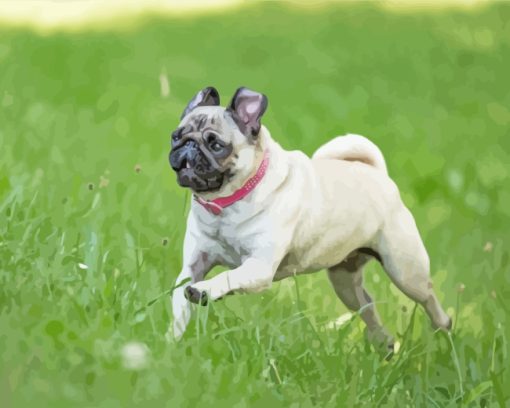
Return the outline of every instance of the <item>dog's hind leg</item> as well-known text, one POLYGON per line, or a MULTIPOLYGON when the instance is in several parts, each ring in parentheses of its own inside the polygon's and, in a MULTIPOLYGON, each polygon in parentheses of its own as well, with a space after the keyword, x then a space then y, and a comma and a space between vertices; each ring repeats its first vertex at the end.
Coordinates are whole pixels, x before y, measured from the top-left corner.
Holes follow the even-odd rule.
POLYGON ((338 296, 349 309, 358 313, 367 326, 367 335, 369 339, 373 344, 391 352, 393 349, 393 339, 382 325, 374 303, 369 295, 363 286, 363 265, 371 259, 369 255, 356 251, 341 263, 328 269, 328 275, 335 291, 338 296))
POLYGON ((451 320, 444 311, 434 292, 429 270, 429 258, 416 226, 414 219, 408 209, 403 204, 401 209, 395 213, 394 217, 386 222, 376 249, 381 257, 383 267, 395 285, 410 298, 423 306, 435 327, 447 330, 451 329, 451 320))

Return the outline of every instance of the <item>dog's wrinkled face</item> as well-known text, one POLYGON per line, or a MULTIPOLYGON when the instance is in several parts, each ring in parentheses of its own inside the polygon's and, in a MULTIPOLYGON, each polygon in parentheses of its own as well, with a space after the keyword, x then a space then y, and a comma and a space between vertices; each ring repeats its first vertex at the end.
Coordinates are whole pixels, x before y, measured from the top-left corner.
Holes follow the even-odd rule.
POLYGON ((222 185, 225 179, 232 176, 229 164, 229 159, 233 151, 233 142, 235 138, 235 129, 227 123, 227 119, 223 117, 225 110, 221 108, 197 108, 195 113, 189 115, 172 134, 172 149, 170 155, 170 164, 177 173, 179 184, 184 187, 189 187, 197 192, 218 190, 222 185))
POLYGON ((254 150, 260 128, 260 118, 264 112, 267 105, 267 98, 263 95, 256 93, 245 88, 239 88, 229 106, 225 108, 219 107, 219 96, 215 88, 209 87, 199 92, 190 102, 182 114, 180 126, 172 133, 172 147, 169 157, 171 166, 176 173, 179 184, 184 187, 190 187, 195 193, 218 191, 222 186, 234 177, 238 168, 240 155, 246 155, 246 150, 254 150))

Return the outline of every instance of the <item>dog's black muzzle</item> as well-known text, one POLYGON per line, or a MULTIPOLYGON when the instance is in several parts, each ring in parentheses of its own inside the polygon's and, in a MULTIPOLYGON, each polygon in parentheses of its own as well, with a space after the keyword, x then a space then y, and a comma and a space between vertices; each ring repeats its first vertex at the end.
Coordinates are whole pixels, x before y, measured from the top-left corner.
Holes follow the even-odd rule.
POLYGON ((195 191, 212 191, 218 189, 221 185, 223 181, 223 174, 209 161, 204 153, 201 149, 203 149, 196 141, 189 139, 180 145, 173 147, 169 155, 169 159, 171 167, 177 174, 179 184, 184 187, 189 187, 195 191))

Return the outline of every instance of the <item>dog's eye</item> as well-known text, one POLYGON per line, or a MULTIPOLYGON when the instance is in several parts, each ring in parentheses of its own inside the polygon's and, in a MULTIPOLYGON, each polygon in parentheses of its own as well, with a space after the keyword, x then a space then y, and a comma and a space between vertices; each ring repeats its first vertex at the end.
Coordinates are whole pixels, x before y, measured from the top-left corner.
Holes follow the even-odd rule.
POLYGON ((210 147, 214 152, 219 152, 223 149, 223 145, 218 141, 218 137, 213 133, 209 133, 206 137, 206 140, 210 147))
POLYGON ((220 143, 216 142, 213 142, 210 146, 212 150, 216 152, 220 152, 223 148, 223 147, 220 143))
POLYGON ((172 133, 172 141, 177 141, 181 139, 181 131, 179 130, 177 130, 172 133))

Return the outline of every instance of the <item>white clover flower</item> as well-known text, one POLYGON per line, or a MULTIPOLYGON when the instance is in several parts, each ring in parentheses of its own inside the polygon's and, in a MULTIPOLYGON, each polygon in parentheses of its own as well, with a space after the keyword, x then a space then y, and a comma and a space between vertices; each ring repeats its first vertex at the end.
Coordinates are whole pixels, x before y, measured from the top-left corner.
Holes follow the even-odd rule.
POLYGON ((123 346, 121 351, 122 359, 123 364, 126 369, 133 370, 137 370, 142 369, 146 366, 148 362, 149 350, 147 346, 143 343, 139 342, 129 342, 123 346))

